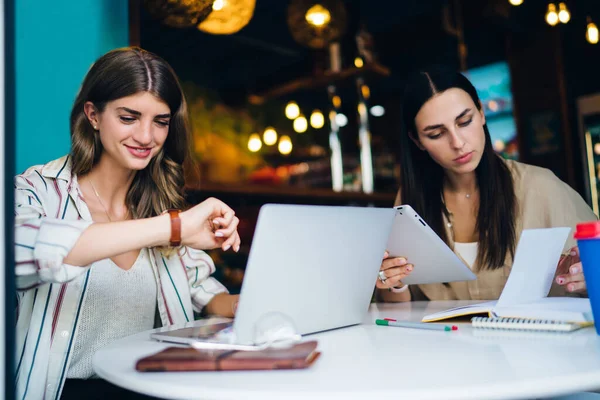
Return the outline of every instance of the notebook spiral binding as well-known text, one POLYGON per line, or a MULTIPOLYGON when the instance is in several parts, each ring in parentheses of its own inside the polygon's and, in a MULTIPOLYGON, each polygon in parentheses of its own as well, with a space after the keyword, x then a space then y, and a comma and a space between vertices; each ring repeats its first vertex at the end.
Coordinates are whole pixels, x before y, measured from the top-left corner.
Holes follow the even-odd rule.
POLYGON ((534 319, 495 317, 474 317, 471 320, 473 328, 512 330, 529 331, 543 331, 566 332, 574 330, 574 323, 559 321, 534 319))

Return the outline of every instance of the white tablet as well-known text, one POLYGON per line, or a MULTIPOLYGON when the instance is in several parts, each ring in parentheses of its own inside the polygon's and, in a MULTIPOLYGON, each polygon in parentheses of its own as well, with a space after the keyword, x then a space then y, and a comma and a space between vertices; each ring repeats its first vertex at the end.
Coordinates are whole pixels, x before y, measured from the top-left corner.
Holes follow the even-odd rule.
POLYGON ((396 213, 391 233, 388 241, 387 250, 391 258, 402 256, 407 258, 408 262, 414 265, 412 273, 401 282, 408 284, 442 283, 456 281, 475 280, 476 276, 435 232, 425 222, 408 204, 395 207, 396 213))

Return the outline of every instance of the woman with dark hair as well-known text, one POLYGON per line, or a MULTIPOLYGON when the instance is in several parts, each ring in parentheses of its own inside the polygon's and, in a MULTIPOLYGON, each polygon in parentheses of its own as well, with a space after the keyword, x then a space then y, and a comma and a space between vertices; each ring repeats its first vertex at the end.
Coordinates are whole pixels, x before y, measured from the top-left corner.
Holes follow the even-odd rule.
MULTIPOLYGON (((385 255, 377 285, 379 298, 384 301, 472 299, 498 299, 508 277, 520 233, 524 229, 568 226, 573 228, 577 223, 597 219, 592 211, 578 194, 549 170, 501 158, 493 149, 481 102, 473 85, 461 74, 451 70, 437 69, 418 74, 409 81, 403 99, 400 149, 401 181, 395 205, 407 204, 412 206, 478 276, 474 281, 411 286, 403 285, 402 281, 417 265, 413 265, 403 257, 391 258, 385 255)), ((569 257, 560 264, 561 275, 557 276, 551 294, 558 295, 586 290, 574 240, 568 240, 569 257)))
POLYGON ((230 317, 234 315, 238 296, 229 295, 224 286, 210 276, 215 269, 212 259, 201 250, 217 248, 239 250, 238 219, 228 206, 216 199, 210 199, 193 207, 186 207, 183 196, 184 168, 190 147, 185 98, 175 73, 163 59, 139 48, 125 48, 109 52, 96 61, 86 75, 71 112, 71 150, 69 155, 41 166, 34 166, 15 178, 16 277, 18 290, 16 384, 20 399, 59 399, 62 393, 77 398, 91 398, 106 389, 94 389, 100 380, 87 381, 94 376, 92 357, 96 350, 119 338, 160 326, 190 322, 199 311, 230 317))

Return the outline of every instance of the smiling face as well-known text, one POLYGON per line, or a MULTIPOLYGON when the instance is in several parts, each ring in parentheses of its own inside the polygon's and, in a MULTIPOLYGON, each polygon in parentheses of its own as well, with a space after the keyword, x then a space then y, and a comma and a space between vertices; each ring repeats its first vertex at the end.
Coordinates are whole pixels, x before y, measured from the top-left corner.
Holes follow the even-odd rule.
POLYGON ((483 154, 485 145, 485 117, 482 110, 478 109, 470 95, 462 89, 451 88, 434 96, 423 105, 415 117, 416 132, 411 134, 411 138, 421 150, 427 151, 433 160, 445 169, 447 173, 460 174, 471 173, 475 170, 479 163, 483 154))
POLYGON ((168 135, 171 112, 167 104, 149 92, 141 92, 136 94, 108 102, 103 111, 99 112, 91 102, 85 103, 85 112, 101 141, 103 148, 101 158, 107 158, 124 168, 131 170, 141 170, 147 167, 153 157, 159 153, 168 135))

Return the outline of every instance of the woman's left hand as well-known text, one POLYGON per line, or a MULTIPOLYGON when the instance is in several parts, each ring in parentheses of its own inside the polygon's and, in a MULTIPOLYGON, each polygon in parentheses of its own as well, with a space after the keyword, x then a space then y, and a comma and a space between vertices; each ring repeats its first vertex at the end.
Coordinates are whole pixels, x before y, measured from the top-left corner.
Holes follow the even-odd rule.
POLYGON ((221 247, 225 252, 230 248, 237 252, 240 247, 240 239, 237 229, 240 220, 235 216, 235 212, 226 204, 215 198, 209 198, 185 211, 180 213, 181 223, 181 238, 182 244, 199 250, 206 250, 221 247))
POLYGON ((556 283, 562 286, 565 286, 568 292, 582 292, 586 290, 586 285, 582 268, 582 264, 580 260, 578 247, 574 246, 566 256, 562 256, 557 268, 559 274, 556 278, 556 283))

